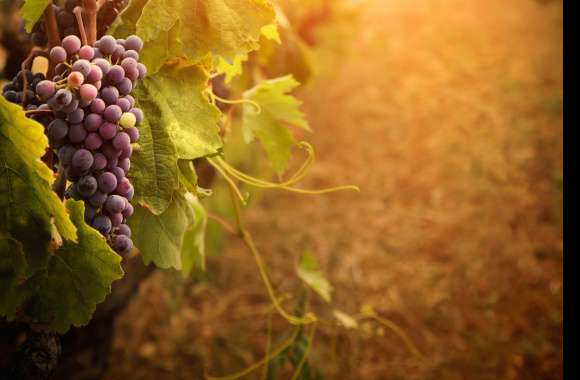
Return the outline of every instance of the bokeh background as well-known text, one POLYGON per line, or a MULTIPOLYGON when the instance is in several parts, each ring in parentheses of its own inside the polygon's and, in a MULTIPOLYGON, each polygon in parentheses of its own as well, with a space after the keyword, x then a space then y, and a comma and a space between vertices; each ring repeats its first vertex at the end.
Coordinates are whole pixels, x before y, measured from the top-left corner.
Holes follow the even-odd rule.
MULTIPOLYGON (((334 288, 333 303, 352 315, 368 305, 404 331, 424 357, 416 357, 393 330, 369 320, 350 330, 325 324, 319 328, 308 359, 309 379, 562 379, 562 129, 563 94, 562 1, 516 0, 509 1, 415 0, 308 1, 284 0, 278 2, 309 60, 308 80, 297 92, 314 133, 301 136, 313 143, 318 159, 303 186, 313 188, 349 183, 359 185, 361 192, 313 196, 297 195, 275 190, 260 193, 244 215, 280 294, 300 294, 301 285, 294 266, 303 251, 313 251, 334 288)), ((106 379, 199 379, 205 370, 214 375, 229 374, 263 358, 269 340, 275 343, 286 337, 292 328, 273 311, 253 258, 237 238, 221 233, 218 225, 209 220, 207 272, 185 279, 172 271, 156 271, 146 281, 116 323, 114 346, 106 379)), ((208 201, 211 213, 225 213, 227 204, 220 204, 220 179, 215 180, 215 199, 208 201)), ((290 379, 293 366, 281 363, 274 378, 290 379)), ((278 67, 292 66, 295 53, 289 51, 278 67)), ((324 313, 324 304, 313 298, 309 306, 324 313)), ((261 378, 260 370, 245 378, 261 378)), ((255 166, 240 162, 249 172, 255 166)))

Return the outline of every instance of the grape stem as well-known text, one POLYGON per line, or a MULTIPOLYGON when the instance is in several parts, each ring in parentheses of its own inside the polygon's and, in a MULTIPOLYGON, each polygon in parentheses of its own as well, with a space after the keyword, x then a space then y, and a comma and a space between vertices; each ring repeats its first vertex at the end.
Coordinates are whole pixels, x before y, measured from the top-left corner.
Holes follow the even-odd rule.
POLYGON ((35 109, 33 110, 29 110, 25 111, 25 115, 30 116, 28 115, 43 114, 52 114, 53 112, 53 110, 49 109, 35 109))
POLYGON ((45 19, 45 23, 47 27, 47 34, 49 45, 49 49, 60 44, 61 41, 58 29, 58 26, 52 3, 50 2, 45 11, 44 15, 45 19))
POLYGON ((81 40, 83 45, 87 45, 87 36, 84 25, 82 17, 82 13, 83 11, 82 7, 78 6, 76 6, 73 11, 74 14, 78 25, 78 27, 80 34, 81 40))
POLYGON ((96 0, 83 0, 83 14, 85 15, 87 35, 87 41, 89 45, 93 45, 96 41, 97 37, 97 4, 96 0))

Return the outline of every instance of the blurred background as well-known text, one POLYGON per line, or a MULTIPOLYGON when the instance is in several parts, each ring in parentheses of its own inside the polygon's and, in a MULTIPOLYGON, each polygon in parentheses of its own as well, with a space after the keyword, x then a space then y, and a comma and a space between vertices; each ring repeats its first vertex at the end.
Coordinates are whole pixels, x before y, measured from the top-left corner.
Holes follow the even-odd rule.
MULTIPOLYGON (((281 32, 287 46, 273 54, 262 71, 276 76, 291 72, 304 84, 297 92, 314 133, 301 135, 316 148, 317 161, 303 185, 311 189, 347 183, 360 186, 361 193, 337 193, 319 196, 298 195, 275 190, 259 193, 244 214, 280 294, 300 294, 301 285, 295 274, 295 264, 303 251, 313 251, 334 288, 334 304, 350 315, 370 306, 404 332, 423 356, 414 355, 395 331, 373 321, 361 322, 357 330, 321 325, 313 342, 303 379, 562 379, 562 2, 545 0, 481 1, 441 0, 279 0, 278 4, 288 22, 281 32)), ((237 238, 229 236, 210 218, 207 241, 207 272, 186 279, 172 271, 154 271, 115 323, 114 344, 106 379, 199 379, 206 370, 213 375, 225 375, 248 366, 264 357, 269 342, 280 343, 292 328, 273 311, 252 256, 237 238)), ((265 378, 290 379, 296 353, 290 350, 275 360, 265 378)), ((220 178, 214 179, 214 197, 206 199, 209 212, 230 217, 220 178)), ((235 157, 240 148, 233 137, 228 151, 233 161, 249 173, 263 172, 259 164, 235 157)), ((10 47, 4 44, 0 65, 6 69, 10 47)), ((308 306, 323 311, 323 303, 312 297, 308 306)), ((259 370, 245 378, 259 379, 259 370)))

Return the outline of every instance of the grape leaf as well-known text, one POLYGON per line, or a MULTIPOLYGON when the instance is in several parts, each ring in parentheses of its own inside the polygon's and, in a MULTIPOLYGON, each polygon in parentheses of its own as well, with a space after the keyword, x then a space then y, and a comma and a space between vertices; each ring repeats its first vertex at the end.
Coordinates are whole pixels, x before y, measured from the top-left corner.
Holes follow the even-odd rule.
POLYGON ((264 148, 273 167, 278 174, 282 174, 288 165, 291 149, 295 141, 286 125, 293 125, 310 131, 308 123, 299 108, 301 102, 288 93, 300 84, 290 75, 282 77, 263 81, 251 89, 244 92, 244 98, 257 103, 261 109, 259 113, 253 104, 245 103, 243 109, 243 130, 246 143, 253 141, 255 137, 259 139, 264 148))
POLYGON ((45 8, 52 2, 49 0, 26 0, 22 6, 21 11, 22 18, 24 19, 26 31, 29 33, 31 32, 34 25, 39 19, 43 15, 45 8))
POLYGON ((301 257, 297 270, 298 276, 320 296, 326 301, 330 302, 333 289, 331 285, 320 270, 319 265, 315 257, 309 251, 305 251, 301 257))
POLYGON ((22 244, 18 241, 6 235, 0 235, 0 315, 8 315, 13 313, 22 302, 24 294, 15 291, 19 283, 26 277, 27 263, 26 257, 24 253, 22 244))
POLYGON ((205 210, 197 198, 190 194, 186 194, 186 198, 193 212, 193 223, 185 232, 181 253, 182 265, 182 272, 184 276, 188 276, 194 267, 202 271, 205 271, 205 239, 207 223, 207 215, 205 210))
POLYGON ((215 66, 216 74, 225 74, 225 83, 230 83, 233 78, 238 75, 242 74, 243 70, 242 66, 244 61, 248 59, 248 54, 241 54, 234 57, 233 61, 229 62, 224 58, 220 56, 217 57, 217 62, 215 66))
POLYGON ((161 268, 174 268, 180 270, 182 266, 181 252, 183 240, 183 236, 187 228, 193 221, 194 216, 190 206, 184 197, 181 193, 176 192, 173 196, 173 199, 169 206, 163 213, 156 215, 145 208, 140 206, 136 206, 134 214, 128 221, 132 231, 132 238, 136 246, 139 250, 146 265, 152 262, 157 266, 161 268))
POLYGON ((135 151, 131 175, 136 191, 136 199, 154 214, 158 215, 164 212, 170 204, 173 192, 178 188, 179 180, 177 164, 178 159, 192 159, 217 153, 222 146, 217 123, 221 112, 207 100, 202 93, 206 85, 207 77, 198 66, 167 65, 153 77, 145 78, 135 91, 135 96, 146 117, 140 129, 139 149, 135 151))
POLYGON ((191 63, 196 63, 210 55, 219 55, 231 61, 236 55, 247 53, 258 48, 261 28, 272 23, 275 17, 273 9, 269 2, 262 0, 149 0, 136 6, 129 6, 120 16, 120 20, 109 31, 119 37, 125 37, 129 34, 136 33, 145 41, 142 55, 150 73, 156 73, 168 59, 186 57, 191 63))
POLYGON ((50 187, 54 179, 53 173, 40 159, 44 154, 48 144, 42 125, 26 117, 21 108, 0 97, 0 232, 22 243, 24 252, 28 255, 28 259, 40 263, 52 239, 58 241, 62 238, 76 242, 76 229, 71 221, 63 204, 50 187))
MULTIPOLYGON (((4 253, 0 261, 0 270, 4 275, 7 263, 14 267, 7 287, 0 288, 0 313, 11 318, 18 308, 23 308, 25 314, 38 322, 48 323, 51 329, 60 333, 66 332, 71 325, 80 326, 89 322, 97 304, 103 301, 110 292, 112 282, 122 277, 121 257, 111 250, 104 238, 96 231, 84 222, 84 206, 82 201, 67 200, 66 206, 78 231, 78 242, 64 240, 63 245, 47 256, 47 264, 39 270, 31 271, 24 258, 15 251, 11 251, 10 255, 4 253)), ((12 240, 0 239, 0 247, 10 244, 18 248, 12 240)))

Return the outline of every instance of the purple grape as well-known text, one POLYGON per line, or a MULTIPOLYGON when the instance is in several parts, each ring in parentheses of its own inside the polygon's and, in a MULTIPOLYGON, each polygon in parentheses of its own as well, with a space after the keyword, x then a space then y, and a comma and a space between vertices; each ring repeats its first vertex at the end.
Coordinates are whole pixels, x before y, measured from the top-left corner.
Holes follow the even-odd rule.
POLYGON ((104 118, 104 119, 112 123, 116 123, 121 117, 122 113, 122 111, 120 107, 114 104, 109 106, 108 105, 103 114, 104 118))
POLYGON ((104 76, 109 72, 111 65, 106 59, 102 58, 97 58, 93 60, 92 63, 100 68, 103 76, 104 76))
MULTIPOLYGON (((97 113, 90 113, 85 117, 84 124, 86 130, 92 132, 97 131, 103 122, 102 117, 102 116, 97 113)), ((91 104, 91 109, 93 108, 93 104, 91 104)), ((97 99, 95 100, 99 100, 101 99, 97 99)))
POLYGON ((61 43, 62 46, 67 53, 72 56, 74 54, 78 52, 81 47, 81 42, 79 38, 77 36, 73 35, 69 35, 64 38, 61 43))
POLYGON ((68 198, 71 198, 76 200, 80 200, 83 198, 82 197, 78 191, 76 184, 72 184, 65 192, 65 196, 68 198))
POLYGON ((83 149, 79 149, 73 155, 71 164, 73 168, 80 169, 78 170, 84 171, 88 170, 92 166, 93 162, 93 156, 89 150, 83 149))
POLYGON ((85 140, 84 144, 86 148, 92 150, 96 150, 100 148, 103 142, 101 138, 98 133, 92 132, 90 133, 89 133, 85 139, 85 140))
POLYGON ((125 177, 118 182, 117 187, 115 190, 115 192, 121 195, 125 196, 129 190, 129 189, 131 186, 130 181, 125 177))
POLYGON ((113 214, 109 215, 113 226, 119 226, 123 221, 123 216, 121 212, 113 214))
POLYGON ((125 99, 129 101, 131 106, 129 107, 132 108, 135 106, 135 101, 134 97, 130 95, 127 95, 123 97, 125 99))
POLYGON ((112 170, 116 168, 118 163, 118 158, 114 157, 110 158, 108 158, 107 168, 108 170, 112 170))
POLYGON ((104 143, 101 149, 102 153, 110 160, 114 159, 112 158, 118 159, 119 155, 120 157, 121 152, 114 148, 110 142, 106 142, 108 143, 104 143))
POLYGON ((103 170, 106 167, 107 163, 107 158, 101 153, 99 152, 94 154, 94 160, 92 168, 97 171, 103 170))
POLYGON ((50 51, 49 55, 50 59, 53 63, 58 64, 65 62, 67 58, 67 52, 63 47, 59 46, 54 46, 50 51))
POLYGON ((125 196, 128 201, 131 201, 133 199, 134 193, 134 189, 133 185, 129 185, 129 188, 126 193, 125 196))
POLYGON ((69 128, 68 129, 68 125, 64 120, 58 119, 56 119, 50 123, 48 127, 48 136, 53 139, 56 140, 62 140, 67 135, 69 128))
MULTIPOLYGON (((96 210, 94 207, 85 204, 85 206, 84 219, 87 224, 91 224, 96 214, 96 210)), ((122 225, 121 225, 117 228, 120 229, 122 225)))
POLYGON ((90 61, 91 60, 93 59, 94 55, 94 51, 93 47, 88 45, 85 45, 81 47, 78 53, 79 57, 79 58, 90 61))
POLYGON ((80 108, 77 108, 73 111, 69 113, 68 114, 66 118, 67 121, 72 124, 78 124, 82 122, 84 118, 84 113, 83 109, 79 107, 80 108))
POLYGON ((119 93, 123 95, 127 95, 131 92, 133 88, 133 84, 130 79, 125 77, 119 82, 116 86, 119 91, 119 93))
POLYGON ((121 60, 125 52, 125 48, 121 45, 117 45, 114 52, 113 53, 111 59, 112 57, 112 61, 117 61, 121 60))
MULTIPOLYGON (((79 144, 84 141, 87 136, 87 132, 82 124, 72 124, 69 128, 68 135, 67 135, 70 142, 74 144, 79 144)), ((89 164, 89 168, 92 164, 92 161, 90 166, 89 164)))
POLYGON ((90 74, 91 70, 91 64, 88 60, 84 59, 79 59, 72 64, 72 70, 80 72, 84 77, 86 77, 90 74))
POLYGON ((132 240, 128 237, 124 235, 117 235, 113 240, 113 249, 117 252, 121 254, 126 254, 132 250, 133 246, 132 240))
POLYGON ((124 159, 120 159, 118 165, 125 173, 128 173, 130 168, 130 162, 129 158, 122 158, 124 159))
POLYGON ((131 104, 129 100, 123 97, 118 99, 117 98, 116 105, 118 105, 120 107, 123 112, 128 112, 131 108, 131 104))
POLYGON ((129 226, 125 224, 121 224, 117 227, 116 231, 117 235, 122 235, 126 236, 130 238, 132 233, 132 232, 129 226))
POLYGON ((107 194, 97 191, 88 199, 89 204, 95 208, 99 208, 103 206, 107 198, 107 194))
POLYGON ((145 65, 141 63, 138 63, 137 70, 138 68, 139 75, 138 79, 143 79, 146 75, 147 74, 147 70, 145 65))
POLYGON ((100 125, 100 126, 98 130, 100 135, 104 140, 108 140, 112 139, 116 136, 117 132, 117 126, 114 124, 106 122, 105 122, 100 125))
POLYGON ((80 98, 85 102, 89 102, 89 103, 96 98, 98 92, 96 87, 94 85, 90 84, 83 84, 80 89, 79 92, 80 98))
POLYGON ((59 149, 58 153, 58 157, 61 164, 65 167, 69 166, 71 164, 72 158, 77 149, 74 146, 70 145, 64 145, 59 149))
POLYGON ((133 143, 137 142, 140 136, 139 130, 135 127, 130 127, 132 128, 127 128, 123 131, 130 137, 130 142, 133 143))
POLYGON ((126 50, 124 54, 123 53, 123 58, 132 58, 137 61, 139 60, 139 53, 134 50, 126 50))
POLYGON ((129 70, 133 70, 137 69, 138 61, 132 58, 124 58, 121 63, 121 67, 125 70, 126 73, 129 70))
POLYGON ((105 55, 112 55, 115 50, 117 44, 115 39, 111 36, 107 35, 104 35, 98 42, 98 46, 100 51, 105 55))
MULTIPOLYGON (((59 76, 60 76, 56 81, 63 79, 62 76, 63 75, 67 72, 68 68, 64 63, 60 63, 56 65, 54 70, 58 77, 59 76)), ((53 76, 53 81, 55 81, 55 79, 53 76)))
POLYGON ((112 105, 116 104, 117 101, 119 96, 119 90, 114 86, 107 86, 101 90, 100 95, 101 99, 107 103, 108 105, 112 105))
POLYGON ((65 89, 61 89, 57 90, 54 96, 49 99, 54 99, 55 104, 59 107, 62 107, 67 105, 70 104, 73 98, 72 94, 69 90, 65 89))
POLYGON ((79 102, 74 96, 73 98, 69 104, 61 108, 61 111, 65 113, 66 114, 68 114, 76 110, 79 106, 79 102))
POLYGON ((124 45, 127 50, 134 50, 138 52, 142 49, 143 45, 143 41, 139 37, 135 35, 130 35, 132 36, 127 37, 124 45))
POLYGON ((106 216, 102 215, 97 215, 94 219, 92 223, 92 227, 94 228, 98 231, 103 235, 107 235, 110 233, 112 226, 111 220, 106 216))
POLYGON ((121 151, 126 150, 130 145, 130 137, 124 132, 119 132, 114 138, 112 142, 114 148, 121 151))
POLYGON ((56 91, 55 84, 54 82, 47 80, 41 80, 36 86, 36 92, 39 97, 44 100, 45 100, 49 98, 54 95, 56 91))
POLYGON ((117 182, 121 181, 125 176, 125 171, 121 168, 117 166, 113 167, 115 168, 110 169, 110 172, 116 176, 117 182))
POLYGON ((116 42, 119 46, 120 45, 124 46, 125 42, 125 39, 117 39, 116 42))
POLYGON ((103 77, 103 73, 102 69, 98 66, 93 64, 91 67, 91 70, 89 74, 86 79, 90 82, 93 83, 101 81, 103 77))
POLYGON ((135 82, 138 78, 139 80, 139 71, 137 67, 133 68, 129 68, 125 70, 125 74, 126 78, 127 78, 133 82, 135 82))
POLYGON ((77 183, 77 190, 79 193, 83 198, 87 198, 91 196, 96 192, 97 188, 97 181, 94 177, 89 175, 90 176, 85 176, 79 179, 77 183))
POLYGON ((112 84, 116 84, 120 82, 125 77, 125 73, 123 69, 120 65, 112 65, 110 69, 106 75, 108 82, 112 84))
POLYGON ((98 178, 98 184, 99 190, 105 193, 110 193, 114 191, 116 189, 117 185, 117 179, 115 175, 113 173, 109 172, 103 172, 98 178))
POLYGON ((134 213, 134 209, 132 205, 129 202, 126 206, 126 207, 122 212, 122 213, 125 218, 126 219, 130 218, 133 214, 134 213))
POLYGON ((104 111, 106 107, 106 106, 105 102, 101 99, 99 98, 95 98, 91 104, 91 112, 98 114, 102 114, 104 111))
POLYGON ((125 200, 122 196, 118 195, 110 195, 107 199, 105 203, 104 207, 107 212, 111 214, 119 213, 123 211, 125 207, 125 200))
POLYGON ((136 119, 136 125, 141 125, 141 124, 143 120, 143 112, 138 108, 132 108, 129 112, 133 113, 135 115, 136 119))
POLYGON ((127 148, 122 150, 120 155, 119 158, 119 159, 123 159, 131 157, 133 150, 132 146, 130 144, 127 148))

